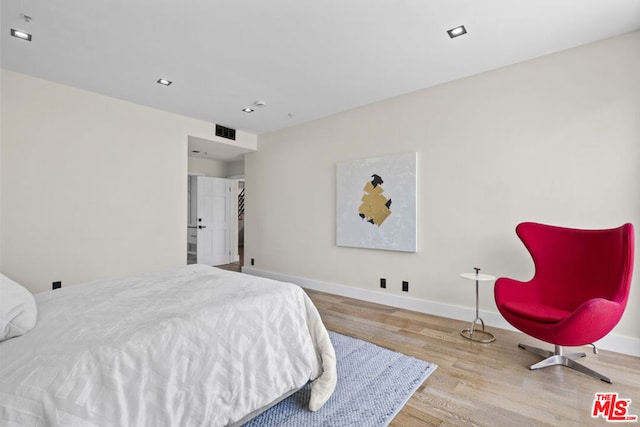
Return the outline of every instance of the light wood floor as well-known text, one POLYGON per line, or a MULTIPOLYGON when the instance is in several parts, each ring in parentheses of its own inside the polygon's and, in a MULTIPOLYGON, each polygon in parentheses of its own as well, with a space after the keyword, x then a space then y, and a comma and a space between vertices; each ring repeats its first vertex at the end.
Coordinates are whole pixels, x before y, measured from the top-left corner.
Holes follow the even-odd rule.
POLYGON ((390 425, 399 427, 422 426, 601 426, 609 424, 601 417, 594 420, 591 415, 595 392, 616 392, 621 399, 632 399, 629 415, 640 415, 640 358, 601 350, 599 355, 594 355, 587 346, 579 349, 588 353, 587 357, 580 359, 581 363, 610 377, 614 384, 609 384, 562 366, 530 371, 527 367, 539 361, 540 357, 518 348, 517 343, 533 344, 552 351, 552 347, 517 332, 491 328, 486 328, 496 335, 496 341, 489 344, 476 343, 460 337, 459 330, 469 326, 469 322, 463 322, 351 299, 319 292, 306 290, 316 305, 326 326, 330 330, 357 338, 437 364, 438 368, 417 391, 390 425))

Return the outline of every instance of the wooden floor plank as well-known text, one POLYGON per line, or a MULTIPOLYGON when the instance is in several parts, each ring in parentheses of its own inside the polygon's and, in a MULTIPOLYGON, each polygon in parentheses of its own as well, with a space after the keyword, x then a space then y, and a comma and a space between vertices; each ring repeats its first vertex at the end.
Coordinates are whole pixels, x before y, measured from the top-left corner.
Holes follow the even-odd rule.
POLYGON ((426 426, 574 426, 597 426, 608 425, 603 418, 590 417, 596 392, 616 392, 621 398, 632 399, 629 415, 640 415, 640 358, 602 350, 599 355, 592 354, 589 347, 579 348, 588 355, 579 362, 612 378, 615 384, 608 384, 565 367, 554 367, 531 371, 528 366, 539 361, 540 357, 518 348, 517 343, 529 344, 553 350, 550 346, 518 332, 488 327, 496 336, 496 341, 489 344, 472 342, 460 336, 459 331, 470 323, 395 308, 315 291, 306 290, 318 309, 328 329, 340 333, 371 342, 377 345, 437 364, 438 368, 413 395, 390 425, 399 427, 426 426))

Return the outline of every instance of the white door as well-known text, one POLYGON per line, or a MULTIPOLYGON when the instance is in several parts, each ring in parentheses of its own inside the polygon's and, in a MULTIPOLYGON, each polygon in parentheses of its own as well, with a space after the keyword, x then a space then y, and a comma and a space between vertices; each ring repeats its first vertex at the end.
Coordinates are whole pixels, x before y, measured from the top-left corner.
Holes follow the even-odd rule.
POLYGON ((230 239, 232 206, 231 199, 231 179, 197 176, 197 263, 215 266, 231 263, 230 239))

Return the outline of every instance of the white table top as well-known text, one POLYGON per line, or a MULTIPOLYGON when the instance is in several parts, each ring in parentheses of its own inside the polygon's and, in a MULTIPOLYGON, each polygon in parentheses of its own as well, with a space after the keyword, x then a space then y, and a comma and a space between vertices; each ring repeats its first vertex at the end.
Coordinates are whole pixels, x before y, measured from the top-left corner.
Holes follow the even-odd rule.
POLYGON ((496 277, 488 274, 478 273, 461 273, 460 276, 466 279, 482 281, 491 281, 496 279, 496 277))

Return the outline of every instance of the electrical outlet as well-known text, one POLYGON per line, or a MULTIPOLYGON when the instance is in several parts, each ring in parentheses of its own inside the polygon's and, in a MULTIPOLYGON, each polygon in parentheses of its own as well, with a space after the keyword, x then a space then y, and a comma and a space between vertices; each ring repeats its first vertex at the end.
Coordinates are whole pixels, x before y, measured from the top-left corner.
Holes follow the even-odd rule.
POLYGON ((62 284, 61 285, 61 281, 56 281, 52 282, 52 288, 53 290, 61 288, 62 284))
POLYGON ((384 278, 380 278, 380 287, 382 288, 386 288, 386 279, 384 278))
POLYGON ((252 257, 250 263, 253 267, 255 264, 255 259, 253 258, 252 257))
POLYGON ((402 291, 407 292, 409 291, 409 282, 407 281, 402 281, 402 291))

